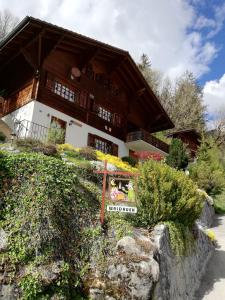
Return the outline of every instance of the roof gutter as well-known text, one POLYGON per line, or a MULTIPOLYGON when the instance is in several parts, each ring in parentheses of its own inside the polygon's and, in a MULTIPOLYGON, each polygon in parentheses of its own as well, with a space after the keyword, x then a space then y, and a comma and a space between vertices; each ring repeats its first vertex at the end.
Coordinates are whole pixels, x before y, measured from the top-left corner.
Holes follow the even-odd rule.
POLYGON ((10 33, 4 38, 3 39, 0 43, 0 50, 1 52, 2 48, 6 46, 12 39, 13 38, 17 35, 22 31, 24 27, 26 27, 30 20, 31 20, 29 16, 26 16, 10 33))

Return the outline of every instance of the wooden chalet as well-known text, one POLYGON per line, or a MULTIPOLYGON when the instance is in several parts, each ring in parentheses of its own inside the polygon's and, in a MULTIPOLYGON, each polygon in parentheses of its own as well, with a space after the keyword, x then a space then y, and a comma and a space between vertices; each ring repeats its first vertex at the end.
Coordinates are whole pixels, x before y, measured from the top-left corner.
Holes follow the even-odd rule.
POLYGON ((179 139, 185 144, 186 144, 188 149, 190 150, 191 156, 191 157, 195 157, 196 156, 196 152, 201 142, 201 137, 200 133, 195 130, 197 129, 192 128, 190 129, 188 129, 176 131, 172 133, 169 135, 167 136, 179 139))
POLYGON ((1 118, 15 131, 18 136, 28 136, 41 139, 45 139, 49 128, 53 126, 65 129, 65 142, 80 147, 88 145, 96 148, 104 152, 126 157, 129 152, 143 150, 158 151, 165 155, 168 151, 168 145, 152 136, 151 133, 171 128, 174 126, 155 95, 147 83, 128 52, 65 29, 31 17, 26 17, 0 44, 0 92, 4 90, 4 100, 1 104, 0 110, 1 118))

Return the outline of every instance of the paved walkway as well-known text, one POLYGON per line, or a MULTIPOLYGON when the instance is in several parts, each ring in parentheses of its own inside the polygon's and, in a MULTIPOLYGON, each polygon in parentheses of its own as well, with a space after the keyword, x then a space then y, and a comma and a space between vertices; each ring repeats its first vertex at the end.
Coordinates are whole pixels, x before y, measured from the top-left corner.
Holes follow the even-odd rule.
POLYGON ((206 273, 202 280, 202 283, 200 289, 196 295, 195 300, 225 300, 225 215, 221 216, 221 215, 216 217, 212 230, 214 231, 216 236, 218 245, 206 269, 206 273))

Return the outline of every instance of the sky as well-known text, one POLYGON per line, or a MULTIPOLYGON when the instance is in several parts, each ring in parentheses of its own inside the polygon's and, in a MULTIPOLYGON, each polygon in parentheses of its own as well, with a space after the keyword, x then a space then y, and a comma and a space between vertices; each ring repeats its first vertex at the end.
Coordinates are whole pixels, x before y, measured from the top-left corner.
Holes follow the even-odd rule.
POLYGON ((38 0, 0 0, 0 11, 7 9, 20 18, 30 15, 94 38, 129 51, 134 60, 138 62, 142 53, 147 54, 151 61, 153 69, 157 69, 174 80, 186 70, 193 72, 203 89, 204 101, 207 106, 208 115, 212 117, 216 111, 225 105, 225 0, 38 0))

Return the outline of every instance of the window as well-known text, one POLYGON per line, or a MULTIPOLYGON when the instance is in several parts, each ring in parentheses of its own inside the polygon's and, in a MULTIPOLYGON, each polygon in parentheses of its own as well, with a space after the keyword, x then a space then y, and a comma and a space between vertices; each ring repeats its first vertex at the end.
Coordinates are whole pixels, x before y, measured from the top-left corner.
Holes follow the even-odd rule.
POLYGON ((97 113, 99 117, 109 122, 112 122, 112 118, 113 114, 109 111, 100 106, 98 108, 98 113, 97 113))
POLYGON ((96 149, 102 152, 107 154, 111 154, 112 152, 112 147, 111 143, 109 143, 105 141, 104 141, 101 139, 95 138, 95 149, 96 149))
POLYGON ((61 83, 57 81, 55 81, 54 86, 54 93, 71 102, 74 102, 78 100, 79 98, 79 93, 77 90, 76 92, 72 90, 66 86, 61 83))
POLYGON ((118 156, 118 145, 110 141, 100 137, 96 135, 90 134, 89 132, 88 137, 88 146, 92 147, 107 154, 112 154, 116 156, 118 156))

